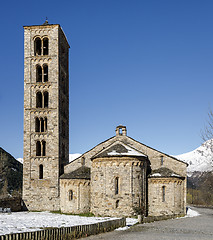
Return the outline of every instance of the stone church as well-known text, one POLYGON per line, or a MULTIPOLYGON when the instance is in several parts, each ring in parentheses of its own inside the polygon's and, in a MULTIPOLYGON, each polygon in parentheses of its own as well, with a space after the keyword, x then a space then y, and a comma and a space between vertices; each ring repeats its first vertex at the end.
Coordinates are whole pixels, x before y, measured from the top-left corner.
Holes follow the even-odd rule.
POLYGON ((56 211, 60 210, 65 213, 78 213, 91 212, 96 215, 111 216, 131 216, 137 214, 143 214, 147 216, 157 216, 164 215, 185 214, 186 208, 186 170, 187 164, 173 157, 145 145, 127 136, 127 130, 125 126, 117 126, 115 136, 99 144, 70 163, 69 161, 69 45, 66 37, 59 24, 50 24, 46 21, 43 25, 29 26, 24 26, 24 152, 23 175, 23 199, 27 208, 31 210, 43 210, 56 211))

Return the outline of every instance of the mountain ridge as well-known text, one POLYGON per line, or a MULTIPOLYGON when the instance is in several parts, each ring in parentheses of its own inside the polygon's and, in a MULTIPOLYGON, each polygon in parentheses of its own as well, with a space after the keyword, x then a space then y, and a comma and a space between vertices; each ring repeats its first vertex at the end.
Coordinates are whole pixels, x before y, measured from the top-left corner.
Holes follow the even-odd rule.
POLYGON ((188 165, 187 170, 188 174, 192 174, 194 172, 209 172, 213 171, 213 139, 210 139, 202 144, 202 145, 194 150, 187 153, 182 154, 174 156, 175 157, 180 160, 184 161, 184 162, 188 163, 188 165))

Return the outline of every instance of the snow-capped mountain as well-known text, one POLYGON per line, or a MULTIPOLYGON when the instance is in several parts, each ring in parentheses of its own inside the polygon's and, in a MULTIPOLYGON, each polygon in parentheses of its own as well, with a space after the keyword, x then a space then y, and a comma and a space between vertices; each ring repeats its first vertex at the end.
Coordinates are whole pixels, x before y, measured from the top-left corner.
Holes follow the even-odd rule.
POLYGON ((201 146, 194 150, 190 152, 175 156, 176 158, 186 162, 190 165, 187 168, 187 172, 190 173, 192 173, 196 171, 202 172, 206 172, 213 171, 213 139, 212 139, 203 143, 201 146))

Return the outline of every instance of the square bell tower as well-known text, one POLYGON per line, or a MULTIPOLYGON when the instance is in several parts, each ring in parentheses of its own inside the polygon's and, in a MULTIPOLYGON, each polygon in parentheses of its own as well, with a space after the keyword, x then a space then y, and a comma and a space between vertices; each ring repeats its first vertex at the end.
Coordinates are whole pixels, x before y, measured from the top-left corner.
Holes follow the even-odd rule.
POLYGON ((24 148, 23 171, 23 199, 28 210, 47 210, 51 211, 60 209, 60 200, 59 177, 63 173, 64 165, 68 164, 69 160, 69 61, 69 45, 65 35, 59 24, 50 24, 46 21, 43 25, 29 26, 24 26, 24 148))

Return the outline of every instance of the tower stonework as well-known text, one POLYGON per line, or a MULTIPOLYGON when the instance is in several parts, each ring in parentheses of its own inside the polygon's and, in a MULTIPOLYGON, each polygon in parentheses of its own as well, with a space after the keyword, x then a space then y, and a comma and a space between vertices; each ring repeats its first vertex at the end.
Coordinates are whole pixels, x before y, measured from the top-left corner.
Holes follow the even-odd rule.
POLYGON ((69 66, 68 62, 69 54, 69 45, 62 29, 59 24, 48 24, 46 21, 45 24, 36 26, 24 26, 24 151, 23 174, 23 199, 28 210, 60 210, 60 200, 59 177, 64 172, 63 168, 69 161, 69 66))

